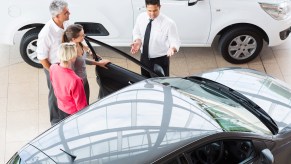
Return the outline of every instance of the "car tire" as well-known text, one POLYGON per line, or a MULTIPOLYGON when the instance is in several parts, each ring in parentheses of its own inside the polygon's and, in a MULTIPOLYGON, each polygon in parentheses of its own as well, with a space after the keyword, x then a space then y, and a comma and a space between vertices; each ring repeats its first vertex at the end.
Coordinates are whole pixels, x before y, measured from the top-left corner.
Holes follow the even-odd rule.
POLYGON ((248 27, 244 26, 246 27, 242 27, 234 28, 223 34, 220 39, 219 44, 219 49, 224 59, 229 62, 235 64, 240 64, 248 62, 252 60, 258 56, 262 49, 263 45, 263 38, 261 34, 256 30, 254 28, 248 27))
POLYGON ((26 63, 34 67, 38 68, 42 68, 42 66, 38 59, 37 58, 36 51, 38 35, 41 29, 42 28, 35 28, 26 32, 23 36, 20 43, 20 52, 21 56, 26 63))

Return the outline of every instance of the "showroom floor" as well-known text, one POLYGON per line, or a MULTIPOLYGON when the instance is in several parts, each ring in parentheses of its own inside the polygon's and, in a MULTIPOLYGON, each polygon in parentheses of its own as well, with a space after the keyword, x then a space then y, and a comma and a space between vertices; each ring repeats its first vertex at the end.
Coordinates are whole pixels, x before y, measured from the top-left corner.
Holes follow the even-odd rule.
MULTIPOLYGON (((0 45, 0 132, 0 164, 7 162, 14 153, 26 143, 50 127, 47 100, 48 91, 45 76, 43 70, 34 68, 26 64, 21 58, 18 50, 20 46, 16 44, 15 46, 0 45)), ((250 68, 265 72, 288 83, 291 87, 291 71, 290 67, 291 59, 291 38, 289 37, 288 41, 283 45, 271 48, 265 46, 259 57, 249 63, 240 65, 233 65, 225 61, 217 51, 216 45, 214 48, 182 48, 179 53, 172 57, 171 62, 171 76, 182 76, 189 75, 203 71, 221 67, 237 66, 250 68)), ((91 96, 90 101, 93 102, 97 99, 98 87, 95 81, 94 67, 88 65, 88 72, 91 91, 91 96)), ((107 57, 114 63, 120 62, 120 59, 116 59, 112 57, 107 57)), ((122 50, 128 50, 126 48, 122 50)))

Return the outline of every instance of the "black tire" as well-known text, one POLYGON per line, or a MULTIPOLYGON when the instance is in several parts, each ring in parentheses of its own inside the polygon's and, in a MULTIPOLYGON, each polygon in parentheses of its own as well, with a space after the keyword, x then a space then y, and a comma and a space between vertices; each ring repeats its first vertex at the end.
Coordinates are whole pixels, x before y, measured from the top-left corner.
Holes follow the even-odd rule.
POLYGON ((34 67, 38 68, 42 68, 42 66, 37 58, 35 50, 36 50, 37 44, 38 35, 41 29, 42 28, 35 28, 26 32, 23 36, 21 40, 20 47, 20 52, 21 56, 26 63, 34 67))
POLYGON ((223 34, 219 42, 219 49, 224 59, 229 62, 235 64, 240 64, 248 62, 252 60, 258 56, 262 49, 263 45, 263 39, 262 35, 258 31, 253 28, 244 26, 240 27, 237 27, 230 30, 223 34))

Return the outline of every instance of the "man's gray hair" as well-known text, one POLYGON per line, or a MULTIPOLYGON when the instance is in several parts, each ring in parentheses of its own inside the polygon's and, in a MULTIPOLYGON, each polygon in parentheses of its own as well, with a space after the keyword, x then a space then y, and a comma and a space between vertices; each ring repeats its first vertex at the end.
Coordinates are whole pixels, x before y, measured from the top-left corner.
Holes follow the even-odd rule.
POLYGON ((54 17, 61 13, 65 7, 68 7, 68 3, 66 1, 62 0, 53 0, 50 5, 49 8, 50 12, 52 16, 53 17, 54 17))

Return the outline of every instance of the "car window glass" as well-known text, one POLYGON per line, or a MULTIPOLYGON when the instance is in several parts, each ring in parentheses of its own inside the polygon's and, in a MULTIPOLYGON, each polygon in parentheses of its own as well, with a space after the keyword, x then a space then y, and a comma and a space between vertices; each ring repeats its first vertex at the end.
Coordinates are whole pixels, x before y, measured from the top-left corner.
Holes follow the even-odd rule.
POLYGON ((165 164, 188 164, 188 163, 184 155, 180 155, 182 156, 176 157, 174 158, 169 160, 169 161, 162 163, 165 164))
POLYGON ((232 163, 244 163, 250 160, 255 157, 255 149, 251 141, 247 140, 224 140, 222 141, 217 141, 206 144, 195 149, 191 151, 187 154, 190 159, 193 163, 213 163, 217 164, 232 163))
POLYGON ((177 91, 190 97, 199 107, 199 109, 206 111, 225 131, 238 131, 253 132, 265 134, 271 134, 270 130, 254 115, 245 108, 240 104, 230 98, 226 95, 223 94, 219 91, 208 87, 204 85, 199 84, 186 79, 176 78, 159 78, 157 79, 153 80, 176 89, 177 91))
POLYGON ((234 70, 229 69, 229 70, 220 71, 216 72, 211 72, 203 74, 203 77, 217 81, 244 94, 247 97, 253 101, 268 113, 274 120, 278 126, 280 130, 287 126, 287 125, 291 123, 291 117, 285 117, 291 114, 290 106, 291 102, 291 91, 290 87, 278 80, 271 77, 266 77, 266 75, 261 73, 255 72, 253 70, 243 69, 232 69, 234 70))

